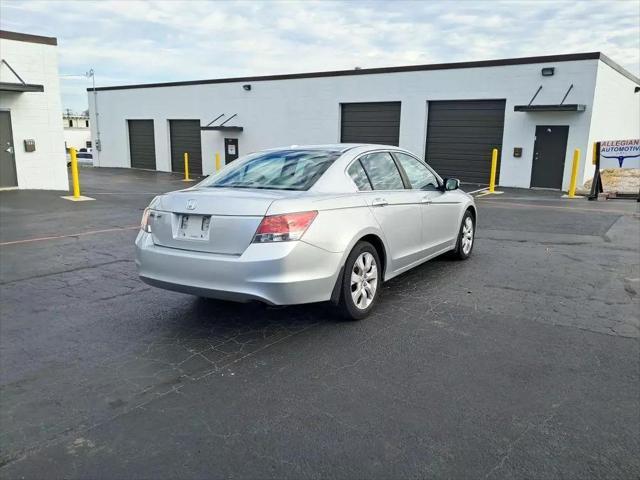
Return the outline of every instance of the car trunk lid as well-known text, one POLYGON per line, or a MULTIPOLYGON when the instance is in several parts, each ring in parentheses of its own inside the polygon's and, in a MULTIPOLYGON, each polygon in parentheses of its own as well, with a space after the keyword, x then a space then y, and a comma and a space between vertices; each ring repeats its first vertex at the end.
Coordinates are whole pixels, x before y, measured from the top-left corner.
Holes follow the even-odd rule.
POLYGON ((203 187, 199 189, 192 189, 171 193, 160 197, 154 207, 156 213, 151 220, 152 236, 155 244, 167 247, 203 252, 233 255, 240 255, 249 246, 260 223, 273 201, 284 198, 289 198, 302 193, 297 191, 284 191, 248 189, 203 187))

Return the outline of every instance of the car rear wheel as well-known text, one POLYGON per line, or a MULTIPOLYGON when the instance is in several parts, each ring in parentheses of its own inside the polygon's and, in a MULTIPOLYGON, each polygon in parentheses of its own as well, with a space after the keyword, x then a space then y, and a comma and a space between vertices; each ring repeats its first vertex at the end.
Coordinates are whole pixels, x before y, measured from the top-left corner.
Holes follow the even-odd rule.
POLYGON ((369 315, 377 302, 380 291, 382 268, 377 250, 370 243, 362 241, 356 244, 346 261, 345 266, 340 297, 339 308, 343 317, 350 320, 360 320, 369 315))
POLYGON ((466 259, 471 255, 475 238, 475 220, 471 211, 467 210, 464 215, 461 224, 457 241, 456 247, 453 253, 454 258, 462 260, 466 259))

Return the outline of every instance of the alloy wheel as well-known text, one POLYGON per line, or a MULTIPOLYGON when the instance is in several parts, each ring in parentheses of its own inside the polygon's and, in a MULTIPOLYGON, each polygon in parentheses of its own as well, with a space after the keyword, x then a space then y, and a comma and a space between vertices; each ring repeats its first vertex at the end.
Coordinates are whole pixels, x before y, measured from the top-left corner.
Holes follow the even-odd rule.
POLYGON ((372 303, 376 293, 378 274, 376 261, 373 255, 368 252, 364 252, 357 257, 353 265, 351 275, 351 295, 355 306, 360 310, 364 310, 372 303))
POLYGON ((468 215, 465 219, 462 230, 461 244, 463 253, 467 256, 470 252, 473 244, 474 236, 474 227, 472 218, 468 215))

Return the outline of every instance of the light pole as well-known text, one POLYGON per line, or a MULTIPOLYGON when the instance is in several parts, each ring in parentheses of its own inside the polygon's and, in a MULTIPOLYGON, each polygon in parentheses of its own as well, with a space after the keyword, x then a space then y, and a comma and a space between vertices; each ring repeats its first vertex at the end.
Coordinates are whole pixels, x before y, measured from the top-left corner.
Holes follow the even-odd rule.
POLYGON ((92 82, 92 86, 94 105, 95 118, 96 134, 95 149, 99 152, 101 149, 100 133, 98 105, 97 92, 95 84, 95 72, 93 68, 90 68, 85 74, 85 78, 91 78, 92 82))
MULTIPOLYGON (((101 149, 100 133, 99 122, 99 116, 97 96, 97 92, 95 84, 95 72, 93 68, 91 68, 83 74, 70 74, 60 75, 60 77, 73 78, 79 79, 82 78, 91 79, 92 83, 91 89, 93 93, 95 119, 96 135, 94 149, 99 152, 101 149)), ((97 155, 93 160, 98 160, 97 155)))

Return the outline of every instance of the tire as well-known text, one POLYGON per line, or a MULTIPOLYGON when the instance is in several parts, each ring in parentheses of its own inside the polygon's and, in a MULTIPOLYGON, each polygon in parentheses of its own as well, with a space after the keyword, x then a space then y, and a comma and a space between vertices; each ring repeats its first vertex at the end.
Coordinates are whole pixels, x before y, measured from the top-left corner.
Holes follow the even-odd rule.
POLYGON ((455 249, 452 252, 452 257, 458 260, 466 260, 471 255, 475 241, 475 220, 474 216, 470 210, 467 210, 464 215, 461 223, 455 249))
POLYGON ((344 319, 351 320, 360 320, 368 316, 375 307, 380 295, 383 270, 377 250, 369 242, 361 241, 356 244, 346 260, 338 305, 339 312, 344 319))

